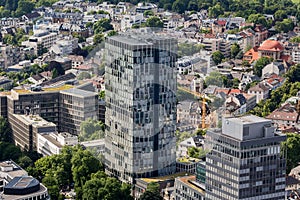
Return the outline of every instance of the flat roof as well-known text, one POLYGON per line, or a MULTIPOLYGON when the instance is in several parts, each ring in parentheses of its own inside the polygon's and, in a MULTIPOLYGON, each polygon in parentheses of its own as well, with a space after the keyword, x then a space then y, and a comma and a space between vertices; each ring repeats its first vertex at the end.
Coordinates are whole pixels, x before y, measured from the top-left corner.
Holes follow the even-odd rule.
POLYGON ((39 127, 52 126, 57 126, 54 123, 46 121, 46 120, 41 117, 37 115, 30 115, 16 114, 12 114, 21 121, 26 123, 28 125, 30 124, 35 127, 39 127))
POLYGON ((9 160, 10 161, 4 161, 0 162, 0 165, 3 166, 9 166, 9 165, 13 167, 13 170, 11 171, 7 171, 3 172, 0 170, 1 173, 9 174, 7 175, 11 178, 13 178, 19 176, 23 176, 28 175, 28 173, 14 162, 9 160))
POLYGON ((47 188, 42 184, 40 184, 40 186, 39 190, 33 193, 31 193, 24 195, 10 195, 2 194, 1 198, 2 197, 5 200, 22 200, 27 198, 25 197, 29 198, 35 196, 42 195, 40 194, 45 194, 47 192, 47 188))
POLYGON ((185 172, 182 172, 178 173, 170 175, 162 176, 158 177, 146 178, 141 178, 139 179, 148 183, 155 182, 161 182, 163 181, 170 180, 180 177, 185 176, 190 173, 185 172))
POLYGON ((169 40, 173 38, 162 35, 158 33, 155 33, 149 29, 142 29, 140 30, 131 30, 127 32, 116 35, 108 38, 108 41, 113 40, 113 41, 117 41, 121 43, 125 43, 125 44, 141 46, 142 45, 151 45, 155 44, 151 41, 164 40, 169 40), (145 30, 147 31, 142 31, 145 30))
POLYGON ((227 118, 225 119, 236 123, 243 124, 250 124, 264 122, 270 122, 272 121, 261 117, 260 117, 253 115, 244 115, 246 116, 236 117, 231 118, 227 118))
POLYGON ((178 178, 178 180, 182 182, 191 188, 195 190, 204 195, 205 194, 205 190, 201 187, 201 184, 198 184, 196 181, 196 176, 194 175, 190 176, 187 176, 178 178))
POLYGON ((86 147, 94 147, 101 146, 105 145, 105 139, 97 139, 99 140, 94 140, 82 142, 80 142, 80 144, 86 147))
POLYGON ((60 143, 53 137, 49 134, 41 134, 39 135, 43 137, 56 146, 60 148, 63 148, 63 145, 60 143))
POLYGON ((65 90, 60 93, 67 94, 69 94, 74 95, 80 97, 89 97, 97 95, 97 93, 96 92, 92 92, 76 88, 70 88, 72 89, 65 90))
POLYGON ((32 91, 28 89, 13 89, 13 91, 17 92, 19 94, 37 93, 50 92, 55 92, 59 91, 66 90, 70 89, 74 87, 73 85, 66 85, 68 84, 56 87, 46 87, 41 89, 43 90, 39 91, 32 91))

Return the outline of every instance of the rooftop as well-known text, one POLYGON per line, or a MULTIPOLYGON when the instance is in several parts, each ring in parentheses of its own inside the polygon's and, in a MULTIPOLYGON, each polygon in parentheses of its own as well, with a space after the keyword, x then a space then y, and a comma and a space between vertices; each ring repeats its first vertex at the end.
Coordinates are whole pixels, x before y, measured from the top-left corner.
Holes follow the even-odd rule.
POLYGON ((231 118, 230 118, 225 119, 233 122, 241 124, 250 124, 264 122, 271 122, 271 121, 254 115, 244 115, 246 116, 231 118))
MULTIPOLYGON (((63 90, 67 90, 72 88, 75 86, 71 85, 61 85, 63 86, 54 87, 42 88, 42 90, 40 91, 37 92, 54 92, 63 90)), ((37 93, 36 91, 32 91, 29 89, 24 88, 22 89, 13 89, 13 91, 17 92, 19 94, 37 93)))
MULTIPOLYGON (((0 172, 3 173, 7 174, 10 178, 13 178, 19 176, 23 176, 27 175, 27 172, 24 170, 14 162, 12 161, 2 161, 1 163, 0 161, 0 166, 3 167, 7 167, 12 166, 13 168, 13 170, 11 171, 4 171, 6 172, 1 171, 1 167, 0 169, 0 172)), ((0 178, 2 178, 2 175, 0 175, 0 178)))
POLYGON ((277 41, 273 40, 267 40, 265 41, 264 41, 258 49, 260 51, 283 51, 284 49, 282 45, 277 41))
POLYGON ((30 124, 35 127, 39 127, 52 126, 57 126, 54 123, 46 121, 46 120, 41 117, 37 115, 28 115, 12 114, 21 121, 25 122, 27 125, 31 125, 30 124))
POLYGON ((184 176, 188 173, 184 172, 179 172, 181 173, 178 173, 170 175, 157 177, 149 178, 141 178, 141 180, 147 182, 147 183, 156 182, 161 182, 174 179, 180 177, 184 176))
POLYGON ((205 190, 199 186, 201 185, 199 184, 197 184, 196 180, 196 176, 194 175, 192 176, 186 176, 178 178, 178 180, 182 182, 191 188, 197 191, 202 194, 205 194, 205 190))
POLYGON ((72 89, 64 90, 63 93, 68 94, 70 94, 81 97, 91 97, 97 95, 97 93, 83 90, 75 88, 70 88, 72 89))

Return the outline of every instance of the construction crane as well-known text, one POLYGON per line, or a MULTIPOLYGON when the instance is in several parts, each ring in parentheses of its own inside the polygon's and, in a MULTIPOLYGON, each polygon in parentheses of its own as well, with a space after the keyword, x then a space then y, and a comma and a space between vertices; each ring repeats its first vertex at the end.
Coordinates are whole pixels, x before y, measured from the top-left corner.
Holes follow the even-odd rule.
POLYGON ((200 98, 200 102, 202 99, 202 103, 201 114, 202 114, 201 121, 201 128, 204 129, 206 128, 206 125, 205 120, 207 112, 206 105, 206 100, 205 95, 197 92, 192 91, 186 88, 182 87, 179 86, 178 89, 182 91, 186 92, 195 96, 199 98, 200 98))

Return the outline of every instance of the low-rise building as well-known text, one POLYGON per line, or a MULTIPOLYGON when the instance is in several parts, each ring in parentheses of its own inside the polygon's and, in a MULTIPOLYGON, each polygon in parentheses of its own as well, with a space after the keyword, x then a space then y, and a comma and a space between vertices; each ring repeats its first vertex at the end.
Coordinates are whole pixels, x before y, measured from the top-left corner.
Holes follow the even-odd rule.
POLYGON ((9 123, 11 127, 12 131, 12 138, 16 146, 19 146, 21 149, 29 151, 33 150, 37 150, 37 138, 38 134, 43 134, 48 133, 55 132, 57 128, 55 124, 47 121, 37 115, 32 115, 28 113, 28 114, 23 115, 15 114, 11 114, 9 117, 9 123))
POLYGON ((275 110, 267 116, 266 117, 266 118, 271 120, 279 126, 294 126, 297 124, 299 124, 299 114, 298 114, 296 106, 291 104, 292 103, 287 103, 275 110))
POLYGON ((252 87, 248 90, 248 94, 252 94, 256 95, 256 103, 258 103, 262 100, 264 100, 268 98, 270 94, 271 87, 267 84, 262 82, 252 87))
POLYGON ((10 161, 4 161, 0 162, 0 195, 2 191, 3 193, 4 188, 14 177, 19 176, 28 176, 28 173, 13 161, 9 160, 10 161))
POLYGON ((73 146, 78 144, 78 137, 69 133, 65 132, 61 133, 54 132, 52 133, 37 134, 37 152, 42 154, 45 156, 49 156, 55 154, 59 154, 64 146, 73 146))
POLYGON ((187 200, 185 199, 192 200, 204 200, 205 198, 205 189, 204 185, 196 181, 196 176, 194 175, 190 176, 188 176, 180 177, 175 179, 175 185, 174 183, 175 190, 174 199, 177 200, 187 200))

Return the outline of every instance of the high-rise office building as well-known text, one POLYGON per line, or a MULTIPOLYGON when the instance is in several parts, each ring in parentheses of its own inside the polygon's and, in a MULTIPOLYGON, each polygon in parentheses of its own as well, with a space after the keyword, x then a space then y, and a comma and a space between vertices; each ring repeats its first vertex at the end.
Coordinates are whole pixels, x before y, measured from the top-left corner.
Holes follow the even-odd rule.
POLYGON ((285 140, 286 136, 276 131, 271 121, 251 115, 235 118, 224 118, 222 122, 222 130, 211 130, 207 131, 207 147, 211 150, 206 157, 206 199, 211 200, 225 199, 238 200, 257 200, 285 199, 285 185, 286 163, 284 154, 281 154, 281 142, 285 140))
POLYGON ((175 173, 176 152, 175 154, 176 142, 175 134, 176 126, 176 69, 175 64, 177 57, 176 53, 177 47, 177 40, 152 33, 140 32, 130 32, 108 38, 105 45, 106 53, 106 60, 107 64, 105 69, 106 89, 106 113, 105 117, 106 131, 106 136, 105 140, 106 150, 105 156, 107 173, 117 176, 123 181, 132 183, 136 178, 157 176, 175 173))

